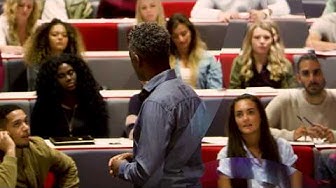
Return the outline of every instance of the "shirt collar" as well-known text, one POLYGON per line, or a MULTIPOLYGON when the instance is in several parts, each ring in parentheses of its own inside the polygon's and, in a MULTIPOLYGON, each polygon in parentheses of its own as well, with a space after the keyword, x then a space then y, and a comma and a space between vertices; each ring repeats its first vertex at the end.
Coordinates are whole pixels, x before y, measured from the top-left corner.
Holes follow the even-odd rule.
POLYGON ((147 82, 143 87, 143 89, 150 93, 151 92, 159 85, 164 82, 168 80, 170 80, 176 78, 176 75, 174 69, 168 69, 156 75, 147 82))

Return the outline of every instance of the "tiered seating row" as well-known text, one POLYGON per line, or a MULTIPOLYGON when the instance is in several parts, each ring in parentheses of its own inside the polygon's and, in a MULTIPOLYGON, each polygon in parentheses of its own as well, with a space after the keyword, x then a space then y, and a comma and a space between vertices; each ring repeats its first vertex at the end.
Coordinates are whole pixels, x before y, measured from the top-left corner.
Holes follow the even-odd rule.
MULTIPOLYGON (((140 84, 134 71, 131 65, 130 59, 127 51, 121 51, 119 52, 87 52, 85 56, 84 56, 94 75, 97 80, 104 89, 124 90, 125 89, 140 89, 140 84)), ((4 72, 3 83, 4 86, 2 91, 27 91, 27 81, 26 68, 21 57, 12 57, 8 56, 3 58, 3 64, 0 68, 4 72)), ((220 61, 223 75, 223 88, 228 88, 229 84, 231 67, 232 67, 233 59, 239 55, 239 49, 224 49, 221 51, 209 51, 220 61)), ((336 68, 335 59, 336 61, 336 54, 327 56, 322 56, 318 59, 321 62, 323 71, 327 81, 327 87, 332 88, 336 88, 336 78, 333 72, 336 68)), ((286 57, 292 62, 295 70, 295 63, 300 55, 308 51, 305 49, 286 49, 286 57)))
MULTIPOLYGON (((85 45, 87 51, 117 51, 128 50, 128 44, 127 37, 128 33, 135 23, 134 19, 93 19, 89 20, 68 20, 81 32, 85 45)), ((228 24, 226 23, 192 20, 195 26, 200 33, 201 37, 206 44, 209 50, 219 50, 222 48, 240 48, 247 28, 247 21, 237 20, 233 20, 228 24)), ((306 38, 308 35, 308 30, 309 26, 305 19, 297 18, 282 18, 280 19, 275 19, 279 26, 280 30, 280 36, 284 42, 286 48, 300 48, 304 47, 306 38)))

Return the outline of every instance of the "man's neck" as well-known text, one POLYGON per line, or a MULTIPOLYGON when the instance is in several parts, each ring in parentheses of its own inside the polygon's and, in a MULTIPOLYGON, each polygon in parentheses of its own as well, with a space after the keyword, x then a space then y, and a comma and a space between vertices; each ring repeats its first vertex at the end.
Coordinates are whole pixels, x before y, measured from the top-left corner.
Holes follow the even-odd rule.
POLYGON ((323 103, 324 99, 325 101, 326 95, 327 95, 326 90, 324 90, 320 93, 315 95, 312 95, 308 94, 305 90, 304 92, 304 96, 307 102, 313 105, 318 105, 322 103, 323 103))
POLYGON ((164 71, 168 70, 169 68, 168 66, 167 68, 157 69, 151 69, 147 71, 146 80, 148 81, 150 80, 157 75, 163 72, 164 71))

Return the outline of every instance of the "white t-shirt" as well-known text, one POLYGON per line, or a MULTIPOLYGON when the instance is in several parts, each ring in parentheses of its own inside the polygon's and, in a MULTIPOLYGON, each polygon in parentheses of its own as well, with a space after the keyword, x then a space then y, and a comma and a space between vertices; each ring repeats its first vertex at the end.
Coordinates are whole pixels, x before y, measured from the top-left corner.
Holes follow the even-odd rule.
POLYGON ((42 14, 41 19, 44 20, 52 20, 53 18, 57 18, 63 20, 67 20, 68 18, 67 12, 65 7, 65 3, 64 0, 46 0, 44 5, 42 14))
POLYGON ((191 72, 190 68, 184 68, 180 67, 180 71, 181 77, 185 84, 186 83, 190 85, 191 85, 191 72))
MULTIPOLYGON (((246 175, 248 170, 251 170, 251 174, 252 178, 248 180, 248 184, 251 184, 251 187, 256 188, 262 188, 267 187, 263 182, 270 182, 272 177, 267 176, 271 173, 266 171, 265 166, 266 168, 265 161, 267 160, 262 161, 261 163, 255 158, 253 156, 244 144, 244 148, 247 152, 247 158, 251 158, 250 159, 252 165, 250 169, 238 169, 243 173, 240 173, 246 175)), ((290 167, 297 161, 298 157, 294 152, 292 146, 285 140, 281 138, 277 138, 276 140, 278 147, 278 149, 282 164, 287 166, 289 170, 289 175, 293 174, 296 170, 290 167)), ((219 151, 217 158, 219 161, 219 165, 217 169, 219 172, 231 178, 234 178, 231 169, 230 158, 227 158, 227 151, 228 147, 224 147, 219 151)))

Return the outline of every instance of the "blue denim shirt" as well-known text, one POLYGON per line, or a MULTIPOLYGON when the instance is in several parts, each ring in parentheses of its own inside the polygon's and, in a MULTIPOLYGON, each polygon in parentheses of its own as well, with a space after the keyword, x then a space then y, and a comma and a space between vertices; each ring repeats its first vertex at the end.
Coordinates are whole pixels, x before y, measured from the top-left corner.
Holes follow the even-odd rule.
MULTIPOLYGON (((222 74, 221 63, 216 61, 214 57, 209 53, 205 51, 200 61, 199 65, 197 82, 196 89, 219 89, 223 88, 222 79, 222 74)), ((175 69, 177 77, 180 77, 180 60, 176 58, 176 62, 175 69)))
POLYGON ((196 148, 192 148, 187 144, 180 148, 174 148, 174 152, 181 154, 178 160, 165 160, 168 154, 180 138, 180 136, 184 131, 193 117, 198 107, 201 103, 201 100, 189 85, 183 84, 182 80, 176 78, 174 70, 167 70, 152 78, 143 88, 150 93, 148 97, 143 103, 141 107, 134 131, 134 141, 133 150, 134 158, 132 162, 128 162, 124 161, 119 168, 119 176, 131 182, 137 187, 172 187, 179 186, 188 187, 186 186, 200 187, 199 179, 203 173, 203 167, 201 155, 201 139, 196 148), (187 157, 184 155, 187 150, 192 150, 192 155, 187 157))

